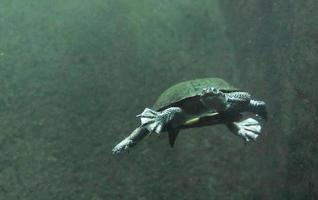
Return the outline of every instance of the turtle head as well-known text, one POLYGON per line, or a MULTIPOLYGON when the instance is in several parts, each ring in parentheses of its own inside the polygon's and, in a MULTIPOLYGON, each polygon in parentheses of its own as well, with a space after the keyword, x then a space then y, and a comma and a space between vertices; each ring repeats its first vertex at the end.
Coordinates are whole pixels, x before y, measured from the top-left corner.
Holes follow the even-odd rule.
POLYGON ((210 88, 206 88, 202 90, 202 92, 201 96, 219 96, 223 94, 219 89, 212 87, 208 87, 210 88))

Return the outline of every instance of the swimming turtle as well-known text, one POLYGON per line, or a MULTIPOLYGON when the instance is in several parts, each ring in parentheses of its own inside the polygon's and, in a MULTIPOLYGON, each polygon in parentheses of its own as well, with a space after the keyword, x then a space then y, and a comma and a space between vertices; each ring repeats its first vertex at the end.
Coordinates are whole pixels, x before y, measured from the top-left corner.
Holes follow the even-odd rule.
POLYGON ((220 124, 224 124, 235 134, 241 137, 247 142, 256 139, 261 132, 261 126, 260 122, 253 118, 248 118, 244 117, 243 113, 250 113, 266 120, 267 118, 266 106, 265 102, 253 99, 250 94, 231 85, 220 78, 203 78, 182 82, 175 85, 163 92, 152 107, 152 109, 146 107, 141 114, 137 115, 141 121, 141 125, 136 129, 125 139, 113 148, 113 153, 118 153, 125 149, 133 146, 146 135, 153 133, 161 134, 163 132, 168 132, 170 146, 173 147, 177 136, 181 129, 220 124))

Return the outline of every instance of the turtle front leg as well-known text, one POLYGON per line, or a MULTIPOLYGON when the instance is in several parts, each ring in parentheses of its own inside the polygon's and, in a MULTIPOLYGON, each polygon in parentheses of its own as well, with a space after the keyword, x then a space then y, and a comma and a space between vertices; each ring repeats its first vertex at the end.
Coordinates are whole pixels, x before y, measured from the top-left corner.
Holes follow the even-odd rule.
POLYGON ((159 134, 160 134, 167 124, 172 122, 176 122, 178 118, 182 112, 182 109, 178 107, 171 107, 159 112, 146 108, 141 114, 137 115, 141 120, 141 127, 145 128, 146 129, 151 133, 155 132, 159 134))
POLYGON ((249 104, 249 111, 256 114, 257 115, 261 117, 266 120, 267 120, 267 116, 266 103, 264 101, 252 100, 251 100, 249 104))

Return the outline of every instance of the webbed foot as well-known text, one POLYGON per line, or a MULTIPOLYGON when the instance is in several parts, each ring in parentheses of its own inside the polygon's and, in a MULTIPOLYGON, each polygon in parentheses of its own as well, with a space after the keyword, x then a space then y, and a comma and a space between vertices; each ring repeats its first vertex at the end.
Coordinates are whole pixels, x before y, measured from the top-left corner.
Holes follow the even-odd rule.
POLYGON ((146 108, 141 114, 137 115, 141 120, 141 127, 143 127, 145 128, 151 133, 155 132, 159 134, 160 133, 161 133, 166 124, 173 120, 176 114, 182 112, 181 108, 177 107, 172 107, 160 112, 159 112, 146 108))
POLYGON ((256 140, 259 135, 261 132, 261 127, 260 123, 256 120, 252 118, 249 118, 240 122, 235 122, 228 124, 229 129, 234 133, 237 135, 238 135, 243 138, 246 142, 248 142, 252 140, 256 140))

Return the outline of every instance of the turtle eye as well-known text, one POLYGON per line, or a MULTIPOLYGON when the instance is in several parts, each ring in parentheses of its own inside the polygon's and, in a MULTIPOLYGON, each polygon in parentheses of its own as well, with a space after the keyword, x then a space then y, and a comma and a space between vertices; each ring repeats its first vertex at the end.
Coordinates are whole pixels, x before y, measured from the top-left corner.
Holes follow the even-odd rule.
POLYGON ((216 94, 220 93, 219 92, 219 90, 215 88, 212 88, 212 92, 216 94))

